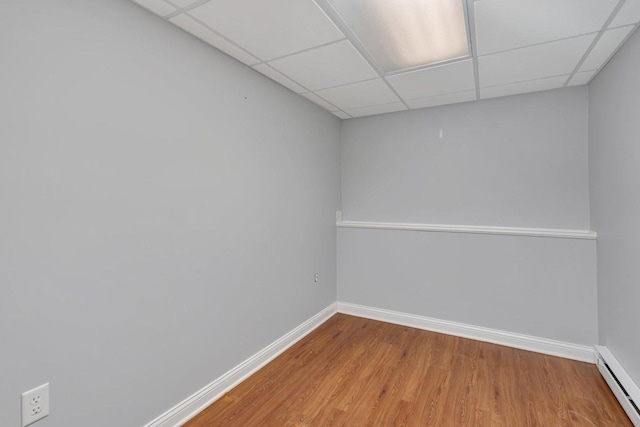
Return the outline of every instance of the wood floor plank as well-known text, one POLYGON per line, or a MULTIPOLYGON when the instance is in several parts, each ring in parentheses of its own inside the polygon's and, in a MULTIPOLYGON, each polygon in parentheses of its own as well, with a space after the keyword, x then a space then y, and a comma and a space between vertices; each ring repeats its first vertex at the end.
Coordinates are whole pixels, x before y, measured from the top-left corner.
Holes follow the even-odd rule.
POLYGON ((319 427, 402 426, 406 427, 489 426, 633 426, 594 365, 461 338, 346 315, 338 314, 192 419, 184 427, 247 427, 258 426, 319 427))

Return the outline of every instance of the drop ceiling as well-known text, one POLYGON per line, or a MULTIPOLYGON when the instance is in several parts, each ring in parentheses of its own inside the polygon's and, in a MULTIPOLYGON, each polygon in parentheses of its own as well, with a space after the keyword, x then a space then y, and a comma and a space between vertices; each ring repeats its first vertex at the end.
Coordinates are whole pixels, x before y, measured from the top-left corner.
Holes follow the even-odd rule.
MULTIPOLYGON (((362 21, 358 22, 348 13, 349 0, 131 0, 138 4, 343 119, 485 99, 571 86, 588 84, 637 27, 640 20, 640 0, 447 0, 461 2, 466 26, 468 47, 462 57, 429 65, 400 70, 377 59, 362 42, 375 37, 362 21)), ((434 0, 401 0, 406 3, 434 0)))

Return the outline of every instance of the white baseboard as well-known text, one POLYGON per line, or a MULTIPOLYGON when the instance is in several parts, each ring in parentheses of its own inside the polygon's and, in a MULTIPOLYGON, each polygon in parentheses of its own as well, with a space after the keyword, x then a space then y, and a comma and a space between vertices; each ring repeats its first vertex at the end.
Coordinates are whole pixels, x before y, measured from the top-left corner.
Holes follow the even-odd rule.
POLYGON ((597 358, 597 365, 599 370, 614 394, 629 417, 635 426, 640 426, 640 414, 634 405, 640 404, 640 388, 627 373, 619 362, 607 348, 602 346, 595 346, 597 358))
POLYGON ((155 419, 148 423, 143 427, 177 427, 181 426, 222 396, 268 363, 322 324, 337 312, 456 336, 473 339, 586 362, 595 363, 595 354, 593 348, 585 346, 464 324, 382 309, 341 302, 335 302, 299 326, 260 351, 155 419))
POLYGON ((585 362, 595 363, 595 353, 592 347, 531 336, 443 320, 354 304, 338 302, 338 312, 342 313, 401 325, 431 331, 498 344, 521 349, 585 362))
POLYGON ((147 424, 143 427, 176 427, 181 426, 223 395, 282 353, 322 324, 337 312, 337 302, 329 306, 305 322, 226 373, 208 385, 147 424))

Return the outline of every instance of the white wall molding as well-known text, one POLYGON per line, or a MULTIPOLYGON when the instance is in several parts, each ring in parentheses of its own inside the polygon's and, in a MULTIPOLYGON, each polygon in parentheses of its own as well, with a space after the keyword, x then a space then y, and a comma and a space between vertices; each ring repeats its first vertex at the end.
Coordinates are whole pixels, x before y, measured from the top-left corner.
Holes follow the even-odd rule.
POLYGON ((337 312, 337 302, 329 306, 305 322, 235 367, 166 412, 145 425, 144 427, 174 427, 181 426, 223 395, 250 376, 321 325, 337 312))
POLYGON ((437 232, 502 235, 523 236, 556 238, 579 239, 594 240, 598 237, 596 232, 588 230, 560 229, 529 228, 511 227, 486 226, 464 225, 429 224, 417 223, 399 223, 379 222, 357 221, 343 221, 338 213, 337 217, 336 226, 340 228, 353 228, 374 229, 437 232))
POLYGON ((342 313, 430 331, 498 344, 521 349, 595 364, 595 354, 592 347, 526 335, 448 321, 388 310, 348 303, 338 302, 338 312, 342 313))
POLYGON ((636 427, 640 425, 640 414, 633 404, 640 405, 640 389, 607 347, 601 346, 595 346, 596 352, 598 369, 625 411, 636 427))

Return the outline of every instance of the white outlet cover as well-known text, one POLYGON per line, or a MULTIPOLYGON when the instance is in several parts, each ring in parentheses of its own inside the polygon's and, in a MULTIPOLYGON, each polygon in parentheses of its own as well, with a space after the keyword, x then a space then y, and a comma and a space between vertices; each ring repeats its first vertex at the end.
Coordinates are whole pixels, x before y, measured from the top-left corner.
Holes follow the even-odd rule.
POLYGON ((49 415, 49 383, 47 383, 23 393, 22 394, 22 427, 26 427, 43 418, 49 415))

